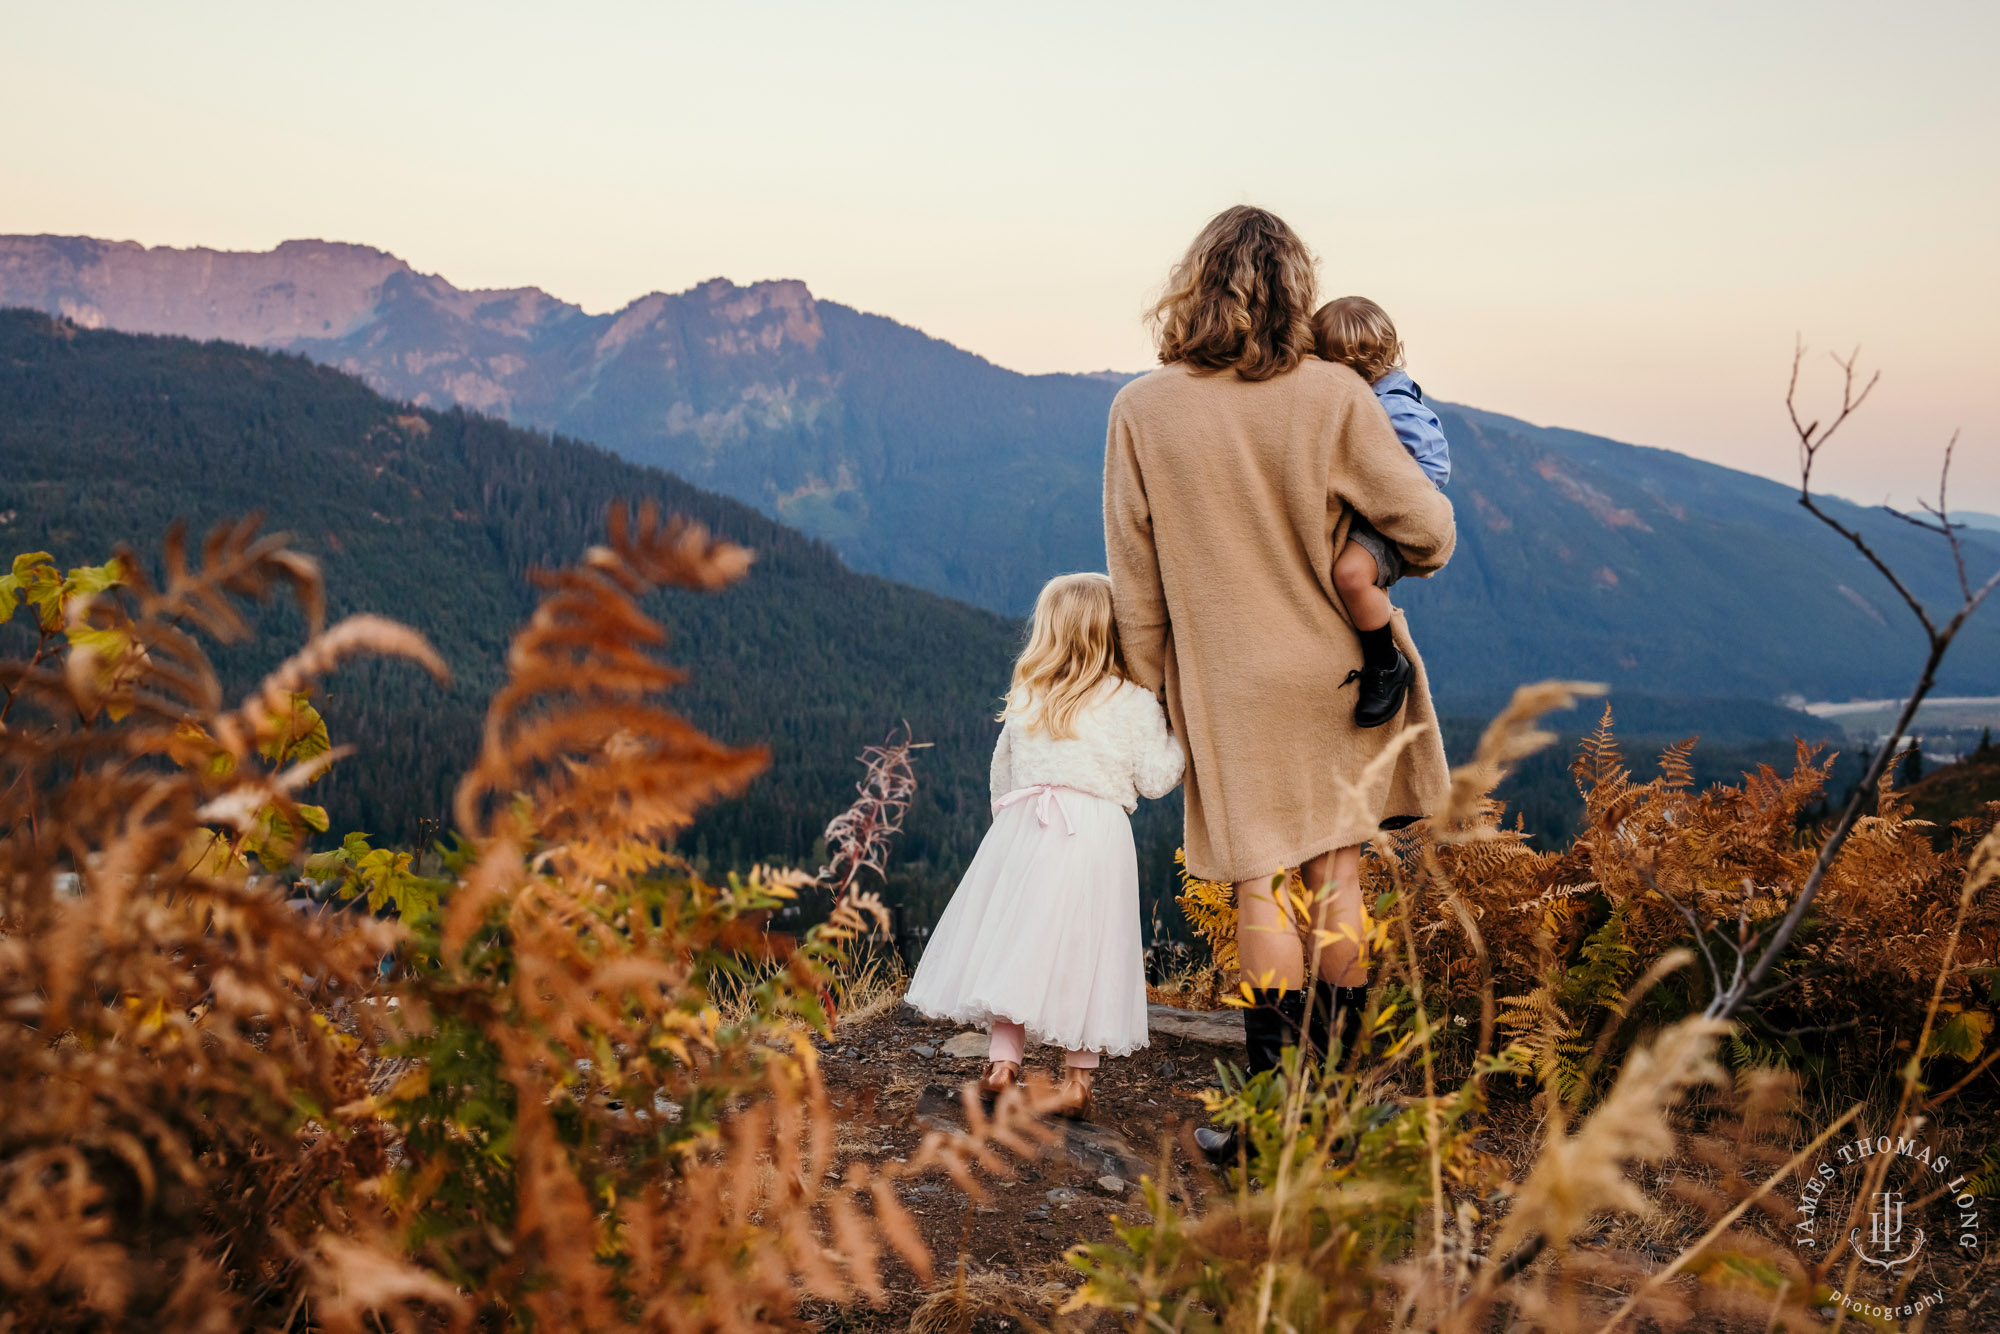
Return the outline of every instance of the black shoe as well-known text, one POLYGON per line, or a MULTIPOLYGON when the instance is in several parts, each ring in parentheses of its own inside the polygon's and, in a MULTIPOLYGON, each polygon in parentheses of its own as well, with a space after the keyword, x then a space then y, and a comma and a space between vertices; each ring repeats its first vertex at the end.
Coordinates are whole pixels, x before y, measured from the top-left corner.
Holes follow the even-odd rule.
POLYGON ((1197 1147, 1210 1162, 1220 1168, 1235 1164, 1239 1156, 1238 1147, 1240 1137, 1236 1129, 1201 1125, 1194 1130, 1194 1139, 1197 1147))
POLYGON ((1344 684, 1359 680, 1359 692, 1355 709, 1355 723, 1362 728, 1379 727, 1393 720, 1402 710, 1407 694, 1415 679, 1415 669, 1409 659, 1398 650, 1392 666, 1382 668, 1366 667, 1351 671, 1344 684))

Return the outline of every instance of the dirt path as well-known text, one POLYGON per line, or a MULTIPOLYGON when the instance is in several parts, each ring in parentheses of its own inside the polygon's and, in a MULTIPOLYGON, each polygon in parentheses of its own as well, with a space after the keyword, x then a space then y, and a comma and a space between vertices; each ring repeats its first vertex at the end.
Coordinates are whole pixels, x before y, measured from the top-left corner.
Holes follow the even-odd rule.
MULTIPOLYGON (((909 1184, 902 1196, 934 1255, 937 1273, 927 1286, 896 1261, 887 1266, 888 1301, 878 1307, 809 1305, 802 1314, 825 1330, 1001 1333, 1021 1329, 1021 1316, 1065 1332, 1122 1329, 1108 1313, 1054 1314, 1081 1278, 1061 1257, 1073 1244, 1109 1238, 1114 1219, 1147 1220, 1137 1177, 1160 1175, 1163 1153, 1172 1194, 1198 1208, 1216 1184, 1205 1167, 1195 1165, 1189 1131, 1204 1118, 1197 1092, 1213 1082, 1215 1060, 1239 1060, 1240 1020, 1233 1013, 1209 1014, 1155 1013, 1149 1050, 1106 1063, 1097 1078, 1095 1119, 1084 1126, 1061 1123, 1063 1143, 1038 1162, 1018 1164, 1013 1181, 992 1181, 988 1201, 974 1204, 941 1174, 909 1184)), ((818 1043, 829 1089, 844 1118, 837 1143, 845 1160, 906 1159, 930 1130, 963 1125, 959 1090, 984 1068, 985 1035, 923 1019, 899 1004, 875 1017, 840 1027, 833 1041, 818 1043)), ((1657 1268, 1706 1229, 1708 1214, 1674 1198, 1673 1183, 1706 1179, 1703 1163, 1681 1154, 1641 1173, 1640 1184, 1661 1208, 1655 1218, 1604 1215, 1599 1229, 1579 1235, 1572 1250, 1616 1257, 1642 1272, 1657 1268)), ((1518 1177, 1524 1174, 1540 1133, 1530 1086, 1496 1084, 1487 1135, 1518 1177)), ((1993 1329, 1984 1259, 1969 1262, 1951 1285, 1954 1302, 1926 1325, 1936 1330, 1993 1329)), ((1055 1073, 1060 1052, 1030 1052, 1032 1064, 1055 1073)), ((1739 1328, 1755 1332, 1766 1324, 1761 1308, 1739 1328)), ((1762 1229, 1776 1236, 1786 1219, 1762 1229)))
MULTIPOLYGON (((1159 1176, 1163 1150, 1169 1154, 1173 1194, 1200 1199, 1208 1178, 1190 1164, 1185 1130, 1203 1120, 1196 1091, 1213 1083, 1215 1060, 1236 1055, 1222 1040, 1241 1032, 1232 1015, 1169 1017, 1155 1024, 1150 1048, 1132 1057, 1106 1061, 1095 1082, 1095 1113, 1090 1123, 1062 1123, 1063 1142, 1041 1161, 1019 1165, 1014 1181, 993 1182, 989 1200, 973 1204, 943 1177, 914 1184, 903 1197, 931 1246, 939 1270, 934 1286, 950 1283, 960 1262, 985 1314, 974 1328, 1004 1329, 1014 1324, 990 1312, 1013 1300, 1045 1319, 1079 1277, 1061 1258, 1072 1244, 1109 1237, 1113 1217, 1145 1218, 1138 1176, 1159 1176)), ((985 1034, 925 1019, 900 1006, 839 1030, 832 1041, 819 1044, 827 1085, 845 1119, 838 1142, 844 1155, 874 1161, 907 1157, 928 1130, 963 1125, 959 1089, 984 1069, 985 1034)), ((893 1276, 894 1297, 886 1308, 820 1312, 830 1329, 907 1329, 924 1299, 913 1274, 893 1276)), ((1030 1064, 1057 1073, 1061 1052, 1046 1047, 1030 1053, 1030 1064)), ((948 1327, 959 1327, 956 1308, 940 1313, 948 1327)))

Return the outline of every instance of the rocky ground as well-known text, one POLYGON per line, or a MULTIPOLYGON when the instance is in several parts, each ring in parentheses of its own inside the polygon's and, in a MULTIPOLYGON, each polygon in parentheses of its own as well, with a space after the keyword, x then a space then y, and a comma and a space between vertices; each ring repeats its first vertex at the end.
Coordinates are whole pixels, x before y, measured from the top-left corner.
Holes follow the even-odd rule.
MULTIPOLYGON (((1216 1059, 1239 1059, 1240 1021, 1232 1012, 1206 1014, 1155 1009, 1151 1048, 1132 1057, 1106 1061, 1096 1078, 1094 1118, 1088 1123, 1057 1122, 1063 1140, 1041 1161, 1018 1164, 1014 1179, 993 1182, 988 1201, 974 1203, 943 1177, 912 1184, 903 1196, 937 1259, 938 1271, 928 1291, 907 1271, 892 1275, 890 1300, 883 1308, 820 1312, 828 1328, 961 1328, 961 1310, 949 1294, 962 1264, 966 1287, 977 1294, 974 1327, 1000 1329, 1018 1324, 998 1313, 1012 1304, 1037 1321, 1050 1315, 1079 1277, 1061 1257, 1072 1244, 1108 1237, 1113 1219, 1145 1216, 1139 1176, 1159 1177, 1164 1159, 1174 1195, 1199 1199, 1213 1181, 1192 1163, 1187 1131, 1203 1119, 1197 1091, 1213 1082, 1216 1059)), ((984 1069, 985 1034, 927 1020, 899 1005, 873 1017, 842 1026, 820 1049, 829 1091, 846 1115, 839 1144, 847 1155, 876 1160, 905 1158, 931 1129, 963 1126, 961 1089, 984 1069)), ((1030 1063, 1058 1076, 1061 1053, 1045 1048, 1030 1053, 1030 1063)))
MULTIPOLYGON (((1039 1161, 1016 1163, 1012 1179, 993 1180, 985 1201, 970 1201, 942 1174, 905 1185, 902 1195, 935 1259, 936 1271, 927 1284, 895 1261, 888 1266, 886 1300, 878 1305, 811 1305, 802 1313, 826 1331, 910 1330, 915 1334, 968 1330, 992 1334, 1044 1326, 1068 1332, 1122 1329, 1123 1323, 1103 1312, 1056 1313, 1081 1278, 1062 1258, 1071 1245, 1110 1237, 1114 1220, 1143 1221, 1147 1217, 1138 1181, 1142 1175, 1165 1180, 1173 1197, 1199 1205, 1219 1184, 1195 1154, 1189 1132, 1204 1119, 1198 1092, 1213 1081, 1216 1060, 1240 1061, 1240 1019, 1232 1012, 1199 1013, 1153 1007, 1151 1048, 1135 1056, 1106 1062, 1097 1079, 1094 1117, 1090 1123, 1056 1123, 1061 1141, 1039 1161)), ((985 1034, 927 1020, 896 1003, 867 1018, 843 1019, 832 1040, 819 1043, 827 1085, 844 1119, 837 1142, 845 1160, 906 1159, 929 1131, 963 1126, 961 1091, 984 1068, 985 1034)), ((1575 1249, 1613 1256, 1643 1271, 1662 1265, 1706 1227, 1709 1217, 1673 1198, 1672 1181, 1700 1176, 1700 1163, 1678 1156, 1663 1169, 1644 1173, 1645 1187, 1660 1211, 1650 1219, 1604 1216, 1602 1230, 1578 1238, 1575 1249)), ((1951 1268, 1949 1307, 1932 1315, 1926 1329, 1992 1329, 1990 1264, 1982 1257, 1951 1268)), ((1541 1118, 1530 1108, 1530 1089, 1498 1089, 1490 1130, 1494 1149, 1521 1174, 1535 1149, 1541 1118)), ((1058 1074, 1060 1052, 1030 1052, 1031 1064, 1058 1074)), ((1760 1312, 1744 1329, 1763 1328, 1760 1312)))

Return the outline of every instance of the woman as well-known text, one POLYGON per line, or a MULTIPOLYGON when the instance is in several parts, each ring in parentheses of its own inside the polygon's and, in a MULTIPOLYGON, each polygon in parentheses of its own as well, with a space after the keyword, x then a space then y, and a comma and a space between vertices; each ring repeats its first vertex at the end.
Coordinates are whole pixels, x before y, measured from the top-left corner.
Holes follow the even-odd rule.
MULTIPOLYGON (((1456 538, 1451 505, 1400 444, 1369 386, 1349 367, 1312 358, 1313 256, 1287 225, 1266 210, 1237 206, 1210 220, 1172 274, 1155 312, 1161 368, 1125 386, 1110 410, 1104 492, 1106 540, 1119 628, 1131 676, 1161 694, 1188 753, 1185 848, 1193 875, 1236 884, 1239 959, 1256 1003, 1244 1012, 1246 1055, 1251 1073, 1275 1067, 1281 1047, 1304 1038, 1324 1052, 1338 1026, 1350 1050, 1365 1000, 1364 915, 1358 879, 1360 845, 1382 827, 1424 816, 1439 802, 1449 779, 1422 666, 1400 611, 1394 617, 1396 643, 1416 671, 1401 717, 1371 731, 1357 728, 1347 679, 1362 666, 1360 646, 1332 579, 1355 510, 1400 548, 1412 574, 1432 574, 1447 561, 1456 538), (1305 951, 1272 892, 1275 876, 1295 867, 1318 902, 1321 928, 1336 938, 1316 949, 1309 1006, 1305 951)), ((1201 1131, 1204 1149, 1231 1152, 1229 1136, 1201 1131)))

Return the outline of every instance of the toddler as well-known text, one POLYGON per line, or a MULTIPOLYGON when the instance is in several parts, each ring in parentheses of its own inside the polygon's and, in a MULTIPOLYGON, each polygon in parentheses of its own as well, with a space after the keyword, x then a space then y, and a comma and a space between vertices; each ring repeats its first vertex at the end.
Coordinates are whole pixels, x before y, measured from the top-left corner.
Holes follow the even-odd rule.
POLYGON ((1067 1049, 1059 1111, 1079 1119, 1090 1115, 1092 1074, 1103 1054, 1124 1055, 1148 1045, 1137 862, 1128 816, 1140 797, 1165 797, 1183 777, 1184 756, 1157 698, 1123 674, 1108 575, 1090 573, 1058 576, 1038 595, 1028 645, 1015 666, 991 767, 992 824, 937 926, 908 988, 906 1002, 930 1017, 989 1027, 989 1060, 980 1089, 992 1095, 1017 1082, 1029 1039, 1067 1049))
MULTIPOLYGON (((1371 299, 1349 296, 1327 303, 1312 316, 1317 356, 1349 366, 1369 382, 1404 447, 1436 486, 1443 488, 1450 476, 1449 448, 1438 418, 1424 401, 1419 386, 1402 370, 1403 347, 1388 314, 1371 299)), ((1355 716, 1357 725, 1368 729, 1390 722, 1401 710, 1415 675, 1413 666, 1394 644, 1388 588, 1404 574, 1404 560, 1397 546, 1382 536, 1363 515, 1355 514, 1333 571, 1334 583, 1361 641, 1364 663, 1343 684, 1360 681, 1355 716)))

